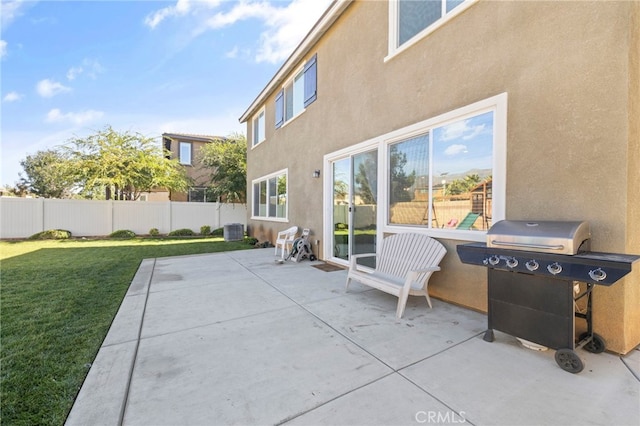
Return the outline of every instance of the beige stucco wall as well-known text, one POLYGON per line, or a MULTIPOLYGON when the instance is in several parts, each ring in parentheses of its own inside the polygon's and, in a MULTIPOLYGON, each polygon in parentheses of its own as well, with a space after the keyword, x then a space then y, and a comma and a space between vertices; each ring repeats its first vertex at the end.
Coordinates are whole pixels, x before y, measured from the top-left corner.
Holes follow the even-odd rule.
MULTIPOLYGON (((639 126, 639 2, 479 2, 409 49, 386 62, 387 48, 388 6, 385 2, 357 2, 350 6, 301 63, 317 51, 318 57, 318 98, 301 116, 274 132, 273 93, 266 103, 266 141, 248 152, 248 180, 289 167, 289 224, 248 220, 251 234, 261 240, 273 240, 274 232, 294 224, 311 228, 320 239, 322 234, 322 179, 311 178, 313 169, 322 169, 323 155, 391 131, 504 92, 508 93, 507 176, 506 218, 511 219, 588 220, 592 227, 592 250, 601 251, 640 253, 639 126)), ((640 264, 632 274, 610 288, 598 287, 595 293, 595 331, 604 336, 609 350, 625 353, 640 342, 640 264)), ((442 264, 442 272, 434 275, 429 288, 434 296, 480 310, 486 310, 486 269, 460 264, 454 247, 462 241, 443 241, 449 252, 442 264)), ((251 140, 250 120, 247 140, 251 140)))
MULTIPOLYGON (((170 150, 172 158, 179 159, 179 148, 180 142, 188 142, 192 144, 192 148, 191 165, 182 165, 185 169, 188 177, 192 180, 192 186, 197 187, 203 187, 209 185, 211 178, 211 170, 202 166, 200 158, 201 158, 201 150, 203 146, 211 142, 206 142, 191 140, 186 138, 179 140, 172 140, 170 150)), ((188 201, 188 193, 172 192, 170 195, 171 201, 188 201)))

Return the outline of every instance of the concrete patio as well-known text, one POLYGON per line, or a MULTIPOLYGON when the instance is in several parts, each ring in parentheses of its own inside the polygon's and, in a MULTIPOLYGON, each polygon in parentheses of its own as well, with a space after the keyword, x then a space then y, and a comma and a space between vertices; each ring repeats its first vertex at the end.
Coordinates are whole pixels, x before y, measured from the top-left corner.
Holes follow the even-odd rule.
POLYGON ((552 350, 541 352, 523 348, 514 337, 497 332, 494 343, 482 341, 487 316, 434 299, 431 311, 423 298, 411 297, 403 319, 395 320, 396 298, 354 283, 345 294, 346 271, 325 272, 312 266, 323 262, 275 263, 272 248, 201 255, 153 259, 142 262, 68 418, 66 425, 271 425, 401 425, 463 423, 478 425, 640 425, 640 351, 636 350, 623 358, 609 353, 593 354, 577 349, 586 366, 580 374, 570 374, 557 367, 552 350))

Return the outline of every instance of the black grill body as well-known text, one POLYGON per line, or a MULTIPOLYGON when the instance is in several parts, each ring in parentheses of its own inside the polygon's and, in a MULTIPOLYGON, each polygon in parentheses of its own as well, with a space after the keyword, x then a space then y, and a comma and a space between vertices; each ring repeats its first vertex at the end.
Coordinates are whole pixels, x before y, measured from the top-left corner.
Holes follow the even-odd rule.
POLYGON ((488 267, 488 328, 483 339, 487 341, 494 341, 494 329, 556 350, 556 361, 561 368, 572 373, 579 373, 584 367, 584 363, 574 351, 576 347, 581 347, 588 351, 596 353, 606 350, 604 340, 592 331, 592 291, 595 285, 610 286, 629 273, 634 263, 640 260, 640 256, 612 253, 586 252, 570 255, 491 247, 484 243, 471 243, 457 246, 458 255, 463 263, 488 267), (576 339, 575 332, 575 318, 585 319, 588 331, 576 339), (574 308, 576 301, 586 297, 586 310, 578 313, 574 308), (576 295, 574 289, 575 282, 583 282, 585 290, 576 295))

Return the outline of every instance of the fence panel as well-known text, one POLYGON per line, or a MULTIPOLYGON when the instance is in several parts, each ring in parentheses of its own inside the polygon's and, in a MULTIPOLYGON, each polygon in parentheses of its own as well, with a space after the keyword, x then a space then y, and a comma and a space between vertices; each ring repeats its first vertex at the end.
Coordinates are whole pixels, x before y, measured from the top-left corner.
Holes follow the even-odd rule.
POLYGON ((151 228, 156 228, 163 234, 186 227, 198 233, 201 226, 208 225, 215 229, 229 223, 240 223, 246 226, 247 205, 237 204, 171 202, 148 202, 39 199, 0 197, 0 238, 25 238, 42 231, 52 229, 62 229, 69 230, 73 236, 106 236, 114 231, 127 229, 139 234, 147 234, 151 228))
POLYGON ((44 222, 43 215, 43 199, 28 199, 22 198, 0 197, 0 238, 24 238, 39 232, 43 231, 44 222))
POLYGON ((243 204, 219 204, 218 221, 216 228, 223 227, 225 224, 240 223, 245 225, 244 228, 246 232, 246 228, 247 206, 243 204))
POLYGON ((111 233, 112 225, 112 201, 90 200, 44 199, 44 230, 57 229, 62 229, 70 231, 73 236, 96 236, 107 235, 111 233))
POLYGON ((115 201, 113 204, 113 230, 130 230, 138 234, 148 234, 150 229, 157 228, 162 235, 171 232, 171 207, 169 202, 143 202, 115 201))

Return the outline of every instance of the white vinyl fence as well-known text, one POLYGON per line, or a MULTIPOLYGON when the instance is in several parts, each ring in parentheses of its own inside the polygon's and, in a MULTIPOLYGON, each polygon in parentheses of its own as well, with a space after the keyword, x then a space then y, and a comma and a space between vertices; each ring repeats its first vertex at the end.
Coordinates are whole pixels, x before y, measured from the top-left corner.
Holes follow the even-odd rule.
POLYGON ((162 235, 177 229, 189 228, 198 233, 202 225, 209 225, 212 230, 233 223, 242 223, 246 230, 247 207, 243 204, 170 202, 149 202, 115 201, 39 199, 0 197, 0 239, 25 238, 44 230, 61 229, 70 231, 73 236, 106 236, 117 230, 130 230, 138 234, 148 234, 150 229, 157 228, 162 235))

